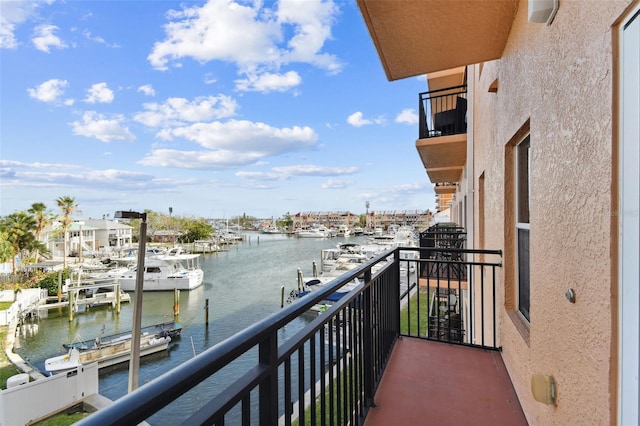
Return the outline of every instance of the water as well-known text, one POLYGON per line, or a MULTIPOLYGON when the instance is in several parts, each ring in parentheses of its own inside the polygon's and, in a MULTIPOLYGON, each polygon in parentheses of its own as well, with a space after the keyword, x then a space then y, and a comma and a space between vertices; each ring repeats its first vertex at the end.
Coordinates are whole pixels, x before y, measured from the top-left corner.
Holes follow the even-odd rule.
MULTIPOLYGON (((279 310, 281 301, 281 287, 285 286, 285 297, 297 284, 297 268, 302 269, 304 276, 310 279, 314 260, 320 266, 320 253, 322 249, 334 247, 345 238, 322 239, 296 238, 284 235, 248 233, 246 241, 228 248, 224 253, 202 255, 200 262, 204 275, 204 284, 195 290, 181 292, 179 323, 183 326, 182 337, 172 342, 169 350, 141 358, 139 380, 142 385, 239 331, 279 310), (209 325, 205 324, 205 301, 209 300, 209 325)), ((69 322, 67 309, 50 310, 48 318, 35 321, 22 329, 19 337, 20 347, 15 351, 43 371, 44 361, 51 356, 63 353, 62 343, 93 338, 101 334, 107 335, 132 329, 133 304, 125 303, 119 315, 109 307, 93 308, 75 315, 73 321, 69 322)), ((170 425, 184 421, 186 414, 225 385, 218 376, 217 381, 207 380, 197 387, 197 393, 190 393, 150 419, 150 423, 170 425)), ((173 292, 145 292, 143 298, 143 326, 173 319, 173 292)), ((113 400, 126 394, 128 383, 128 363, 100 370, 99 393, 113 400)), ((240 359, 221 375, 230 381, 246 370, 247 360, 240 359)), ((306 324, 309 319, 302 317, 281 331, 280 341, 292 335, 306 324)), ((348 237, 349 242, 364 242, 363 237, 348 237)))

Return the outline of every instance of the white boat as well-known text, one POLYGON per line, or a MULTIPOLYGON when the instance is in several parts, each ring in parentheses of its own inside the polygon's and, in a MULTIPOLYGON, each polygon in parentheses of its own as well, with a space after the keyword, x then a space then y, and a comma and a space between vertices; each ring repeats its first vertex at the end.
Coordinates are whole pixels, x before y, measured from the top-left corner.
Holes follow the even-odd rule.
POLYGON ((348 227, 348 226, 343 224, 339 226, 337 230, 337 236, 340 237, 347 237, 351 235, 353 233, 352 232, 348 227))
POLYGON ((282 230, 281 229, 274 226, 268 226, 270 227, 263 228, 260 232, 263 234, 281 234, 282 232, 282 230))
MULTIPOLYGON (((180 248, 174 248, 163 254, 150 256, 145 259, 145 265, 143 291, 172 291, 176 289, 181 290, 192 290, 203 284, 203 272, 198 263, 200 254, 184 254, 180 248)), ((137 265, 124 271, 120 271, 115 275, 123 291, 134 291, 136 285, 137 265)))
POLYGON ((296 232, 297 237, 302 238, 325 238, 334 236, 333 232, 327 228, 323 226, 317 226, 317 225, 307 229, 301 229, 296 232))
MULTIPOLYGON (((130 359, 131 347, 131 336, 106 345, 100 345, 94 349, 82 350, 76 347, 72 347, 67 354, 53 357, 45 360, 45 371, 52 373, 56 373, 71 370, 86 364, 97 362, 99 369, 128 361, 130 359)), ((140 357, 168 349, 167 348, 172 339, 168 335, 159 337, 154 334, 141 336, 140 349, 140 357)))
POLYGON ((361 245, 356 243, 344 243, 336 246, 336 248, 323 249, 321 252, 321 271, 323 274, 330 273, 336 275, 333 271, 340 270, 344 271, 352 269, 362 263, 366 262, 371 256, 363 251, 361 245))

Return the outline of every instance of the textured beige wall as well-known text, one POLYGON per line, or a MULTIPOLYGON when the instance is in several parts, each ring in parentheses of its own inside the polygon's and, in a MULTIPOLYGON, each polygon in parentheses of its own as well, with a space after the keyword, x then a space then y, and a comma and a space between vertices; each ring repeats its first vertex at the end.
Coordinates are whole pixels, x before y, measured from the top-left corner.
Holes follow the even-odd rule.
POLYGON ((610 233, 613 76, 612 61, 612 25, 628 5, 628 1, 578 1, 560 0, 560 8, 551 26, 527 23, 527 1, 521 2, 504 54, 500 60, 484 64, 471 75, 475 107, 474 122, 474 180, 484 173, 485 247, 504 248, 504 277, 499 295, 504 305, 500 319, 503 356, 530 424, 534 425, 611 424, 615 402, 608 391, 612 365, 611 340, 612 315, 609 296, 612 291, 610 233), (510 212, 512 193, 509 189, 511 176, 505 176, 507 144, 529 119, 531 136, 531 220, 531 325, 526 325, 514 312, 513 216, 510 212), (555 407, 534 401, 530 388, 531 374, 552 374, 557 382, 558 401, 555 407), (575 304, 569 303, 563 294, 572 287, 578 296, 575 304), (488 87, 497 78, 498 93, 488 93, 488 87))

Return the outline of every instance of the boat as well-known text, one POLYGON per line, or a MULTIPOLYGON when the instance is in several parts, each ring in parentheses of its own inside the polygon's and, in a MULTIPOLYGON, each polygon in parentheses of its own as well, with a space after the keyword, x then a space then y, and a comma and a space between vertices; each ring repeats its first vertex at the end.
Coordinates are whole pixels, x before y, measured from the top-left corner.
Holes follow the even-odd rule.
MULTIPOLYGON (((76 348, 80 350, 86 350, 93 349, 115 343, 121 342, 132 338, 132 334, 130 330, 125 332, 119 333, 107 336, 98 336, 97 338, 88 340, 82 340, 70 343, 63 344, 64 349, 69 349, 76 348)), ((163 337, 167 336, 173 339, 180 337, 182 329, 181 325, 175 321, 169 321, 144 327, 141 330, 141 336, 147 336, 152 335, 158 337, 163 337)))
MULTIPOLYGON (((132 338, 130 334, 128 338, 123 338, 119 341, 115 341, 109 344, 100 344, 96 347, 91 349, 83 350, 76 347, 72 347, 67 354, 52 357, 45 360, 45 370, 50 373, 57 373, 71 370, 90 363, 97 362, 99 368, 103 368, 125 362, 130 359, 132 338)), ((141 336, 140 345, 140 357, 159 352, 167 349, 171 339, 168 335, 160 337, 153 334, 141 336)))
MULTIPOLYGON (((145 259, 145 265, 143 291, 158 291, 191 290, 196 288, 203 284, 203 272, 198 263, 200 254, 188 254, 183 252, 181 248, 175 247, 165 253, 157 255, 149 256, 145 259)), ((119 271, 115 276, 118 280, 123 291, 134 291, 136 286, 137 270, 137 265, 124 271, 119 271)))
POLYGON ((271 227, 263 228, 260 232, 263 234, 279 234, 283 233, 282 230, 276 227, 270 226, 271 227))
POLYGON ((344 272, 353 268, 367 261, 373 255, 363 252, 361 245, 356 243, 342 243, 344 244, 339 244, 334 248, 330 248, 321 250, 321 270, 323 274, 330 273, 336 271, 340 271, 344 272))
POLYGON ((321 225, 315 225, 310 228, 306 229, 301 229, 296 232, 297 237, 302 238, 326 238, 334 236, 334 232, 325 227, 321 225))
POLYGON ((348 227, 347 225, 343 224, 341 226, 340 224, 337 230, 336 236, 341 237, 347 237, 351 235, 353 233, 352 232, 348 227))
POLYGON ((270 225, 260 230, 261 234, 279 234, 283 233, 282 229, 278 228, 275 223, 275 222, 272 217, 272 219, 270 225))

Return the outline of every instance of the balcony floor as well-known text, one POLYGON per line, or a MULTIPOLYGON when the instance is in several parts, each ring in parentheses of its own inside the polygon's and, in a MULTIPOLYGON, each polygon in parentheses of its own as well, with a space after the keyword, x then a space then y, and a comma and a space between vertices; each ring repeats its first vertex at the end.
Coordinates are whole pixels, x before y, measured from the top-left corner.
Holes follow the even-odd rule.
POLYGON ((499 352, 404 337, 398 340, 374 398, 377 407, 369 411, 364 426, 386 426, 419 424, 493 426, 504 426, 528 425, 499 352))

